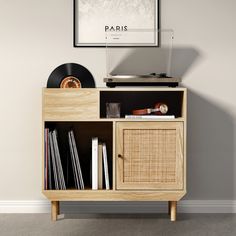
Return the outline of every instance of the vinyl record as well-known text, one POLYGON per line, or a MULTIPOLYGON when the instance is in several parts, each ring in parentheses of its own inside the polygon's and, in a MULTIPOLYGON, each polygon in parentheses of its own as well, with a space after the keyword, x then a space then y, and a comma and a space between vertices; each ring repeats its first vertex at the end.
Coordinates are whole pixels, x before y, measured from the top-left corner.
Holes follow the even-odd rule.
POLYGON ((47 84, 47 88, 94 88, 95 84, 94 79, 92 75, 86 68, 81 65, 74 63, 67 63, 59 66, 53 70, 48 79, 47 84))

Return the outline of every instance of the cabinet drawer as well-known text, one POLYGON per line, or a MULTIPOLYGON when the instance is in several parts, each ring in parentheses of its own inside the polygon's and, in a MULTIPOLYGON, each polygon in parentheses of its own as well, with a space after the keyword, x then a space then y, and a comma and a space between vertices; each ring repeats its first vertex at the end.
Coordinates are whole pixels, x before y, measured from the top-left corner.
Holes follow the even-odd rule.
POLYGON ((98 117, 99 104, 98 103, 99 97, 98 99, 99 94, 97 90, 89 89, 44 89, 43 114, 43 119, 49 121, 59 120, 66 121, 71 121, 93 119, 97 119, 98 117))

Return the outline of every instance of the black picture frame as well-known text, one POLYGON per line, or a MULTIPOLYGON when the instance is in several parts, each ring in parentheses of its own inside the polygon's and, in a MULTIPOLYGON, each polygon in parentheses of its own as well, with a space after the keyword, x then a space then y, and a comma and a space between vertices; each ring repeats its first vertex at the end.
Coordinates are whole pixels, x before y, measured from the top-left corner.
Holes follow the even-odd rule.
MULTIPOLYGON (((81 34, 79 24, 80 16, 79 18, 79 13, 80 7, 82 4, 81 0, 73 0, 73 45, 75 48, 86 47, 104 47, 106 46, 105 39, 105 29, 104 32, 104 42, 94 43, 83 41, 82 43, 80 35, 81 34)), ((155 44, 130 44, 114 45, 112 46, 119 47, 158 47, 160 43, 160 35, 159 31, 160 27, 160 1, 158 0, 153 0, 154 8, 153 19, 154 17, 153 28, 152 26, 147 28, 148 30, 153 29, 156 33, 156 37, 155 35, 156 40, 155 44)), ((129 1, 127 0, 112 0, 115 1, 129 1)), ((145 4, 145 1, 142 1, 143 4, 145 4)), ((93 0, 94 4, 96 1, 93 0)), ((140 15, 136 15, 139 16, 140 18, 140 15)), ((92 38, 94 37, 89 37, 92 38)))

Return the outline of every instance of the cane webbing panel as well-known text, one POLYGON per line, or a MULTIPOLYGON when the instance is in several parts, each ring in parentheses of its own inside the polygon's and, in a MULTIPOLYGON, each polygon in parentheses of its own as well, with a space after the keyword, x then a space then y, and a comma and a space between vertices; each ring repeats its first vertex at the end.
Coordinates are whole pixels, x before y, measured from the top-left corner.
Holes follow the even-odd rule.
POLYGON ((123 135, 124 158, 123 175, 123 182, 146 182, 153 183, 157 182, 162 183, 171 183, 176 181, 176 129, 125 129, 123 135))

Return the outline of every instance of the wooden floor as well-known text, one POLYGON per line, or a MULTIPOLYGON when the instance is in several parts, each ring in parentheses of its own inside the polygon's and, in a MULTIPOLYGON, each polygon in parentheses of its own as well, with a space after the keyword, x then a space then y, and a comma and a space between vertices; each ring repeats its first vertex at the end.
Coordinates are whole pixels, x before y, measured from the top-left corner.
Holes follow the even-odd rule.
POLYGON ((31 235, 39 235, 50 236, 54 235, 58 236, 71 235, 88 236, 93 235, 100 236, 121 236, 133 236, 147 236, 156 235, 167 236, 171 235, 178 236, 232 236, 236 235, 236 214, 178 214, 178 218, 176 222, 170 222, 168 214, 135 214, 129 215, 125 214, 107 214, 91 215, 84 214, 76 215, 60 215, 58 221, 52 223, 50 214, 0 214, 0 236, 31 235))

